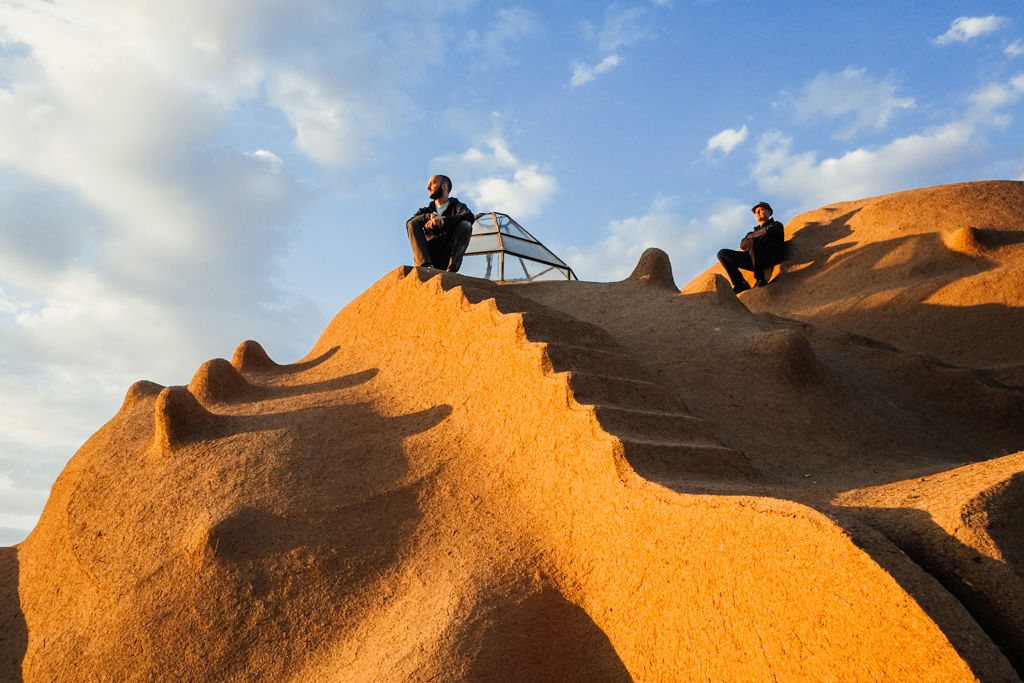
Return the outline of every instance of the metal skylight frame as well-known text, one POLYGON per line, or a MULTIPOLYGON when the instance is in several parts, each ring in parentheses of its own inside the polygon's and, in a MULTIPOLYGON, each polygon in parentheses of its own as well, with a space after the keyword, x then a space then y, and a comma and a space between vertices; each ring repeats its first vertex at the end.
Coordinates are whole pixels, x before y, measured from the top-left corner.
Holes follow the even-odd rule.
POLYGON ((473 232, 465 257, 480 256, 488 257, 484 277, 493 280, 493 255, 498 257, 498 274, 497 281, 528 281, 557 279, 574 280, 578 279, 570 267, 534 237, 509 215, 499 212, 477 213, 473 228, 473 232), (521 279, 506 280, 506 255, 517 259, 525 277, 521 279), (547 267, 532 275, 527 262, 532 262, 547 267), (562 277, 556 278, 550 277, 555 271, 562 277))

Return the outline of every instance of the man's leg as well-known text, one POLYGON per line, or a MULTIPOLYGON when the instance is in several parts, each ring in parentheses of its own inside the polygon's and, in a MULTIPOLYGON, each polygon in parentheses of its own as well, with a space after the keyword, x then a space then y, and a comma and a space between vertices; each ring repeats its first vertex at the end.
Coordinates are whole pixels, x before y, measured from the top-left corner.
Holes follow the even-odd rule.
POLYGON ((755 239, 748 250, 751 266, 755 280, 755 286, 762 286, 766 285, 764 270, 769 263, 769 249, 759 240, 755 239))
POLYGON ((407 222, 407 230, 414 259, 414 265, 418 267, 433 267, 427 240, 422 227, 418 222, 411 220, 407 222))
POLYGON ((750 252, 752 267, 756 283, 755 286, 763 286, 767 284, 765 273, 766 268, 770 272, 773 267, 782 261, 782 255, 780 250, 759 240, 754 240, 750 252))
POLYGON ((464 254, 468 247, 472 234, 472 224, 466 221, 461 221, 452 232, 450 238, 450 246, 451 254, 447 269, 449 272, 458 272, 461 266, 464 254))
POLYGON ((739 272, 741 268, 745 270, 753 270, 753 264, 750 255, 745 251, 739 251, 727 249, 723 249, 718 252, 718 259, 725 269, 732 284, 733 290, 738 293, 750 288, 744 276, 739 272))

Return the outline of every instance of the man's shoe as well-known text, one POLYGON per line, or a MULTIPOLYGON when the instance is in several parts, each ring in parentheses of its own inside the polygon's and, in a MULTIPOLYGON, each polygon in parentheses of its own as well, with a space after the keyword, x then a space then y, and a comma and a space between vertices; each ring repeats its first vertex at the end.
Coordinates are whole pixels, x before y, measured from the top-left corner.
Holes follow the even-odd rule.
POLYGON ((736 295, 751 288, 749 284, 745 281, 741 283, 733 286, 733 290, 736 295))
POLYGON ((754 287, 763 287, 767 286, 768 282, 763 279, 758 279, 760 280, 756 280, 754 287))

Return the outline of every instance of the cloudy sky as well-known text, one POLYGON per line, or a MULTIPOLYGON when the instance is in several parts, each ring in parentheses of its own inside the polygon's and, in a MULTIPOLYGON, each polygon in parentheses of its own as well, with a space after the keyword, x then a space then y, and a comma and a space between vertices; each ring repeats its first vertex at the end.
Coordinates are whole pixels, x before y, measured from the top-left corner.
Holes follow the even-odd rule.
POLYGON ((35 523, 54 480, 75 450, 116 411, 128 387, 137 379, 184 385, 205 359, 230 356, 239 341, 256 338, 281 363, 299 359, 338 310, 394 267, 412 262, 403 223, 426 200, 426 178, 439 171, 454 178, 454 194, 475 209, 508 212, 590 281, 625 278, 648 245, 668 251, 680 285, 711 265, 718 247, 732 246, 753 223, 750 205, 769 200, 783 221, 821 205, 934 184, 981 179, 1024 179, 1024 14, 1020 0, 826 3, 815 0, 626 0, 619 2, 449 0, 443 3, 394 0, 5 0, 0 3, 0 544, 19 542, 35 523))

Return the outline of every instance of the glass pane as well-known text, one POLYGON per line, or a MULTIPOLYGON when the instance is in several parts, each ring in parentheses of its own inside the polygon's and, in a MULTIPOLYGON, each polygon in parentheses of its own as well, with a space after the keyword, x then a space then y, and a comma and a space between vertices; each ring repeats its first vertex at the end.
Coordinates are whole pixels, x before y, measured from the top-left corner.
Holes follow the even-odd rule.
POLYGON ((473 223, 473 234, 460 272, 465 275, 500 281, 520 281, 576 279, 567 265, 534 238, 508 215, 500 213, 484 213, 473 223))
POLYGON ((566 279, 561 270, 556 267, 525 260, 523 260, 523 266, 529 280, 533 281, 538 280, 566 279))
POLYGON ((501 232, 512 236, 531 241, 536 241, 530 235, 507 216, 499 215, 498 218, 501 232))
POLYGON ((503 240, 504 246, 506 252, 542 261, 548 261, 555 264, 561 265, 565 265, 561 260, 554 256, 551 252, 541 245, 535 242, 529 242, 509 236, 503 240))
POLYGON ((498 235, 495 233, 488 235, 473 235, 467 248, 466 254, 473 254, 500 250, 501 246, 498 235))
POLYGON ((473 235, 490 233, 493 234, 499 232, 494 222, 493 214, 486 214, 477 219, 473 224, 473 235))
POLYGON ((474 277, 492 280, 498 280, 500 276, 500 254, 484 254, 480 255, 465 256, 458 274, 474 277))
POLYGON ((551 280, 570 280, 568 269, 551 266, 516 256, 506 255, 505 262, 505 281, 514 282, 546 281, 551 280))

